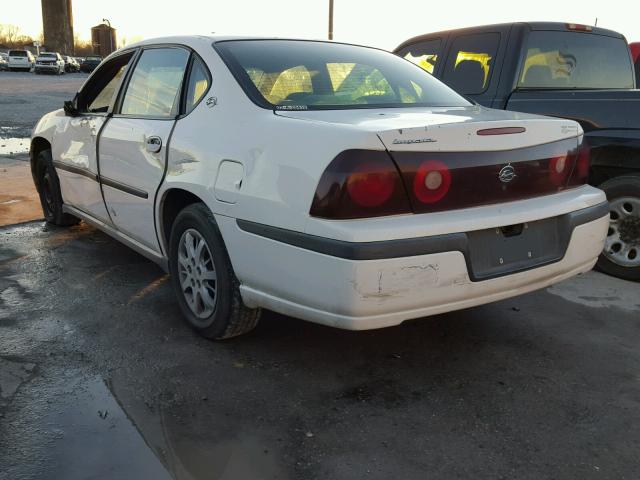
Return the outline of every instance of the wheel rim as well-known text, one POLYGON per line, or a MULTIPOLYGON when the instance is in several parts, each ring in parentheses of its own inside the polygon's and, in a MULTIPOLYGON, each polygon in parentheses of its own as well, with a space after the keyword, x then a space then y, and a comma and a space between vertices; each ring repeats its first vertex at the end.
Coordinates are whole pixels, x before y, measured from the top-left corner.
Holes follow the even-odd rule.
POLYGON ((625 267, 635 267, 640 266, 640 198, 630 197, 624 197, 615 199, 610 202, 610 224, 608 234, 603 252, 606 258, 618 265, 625 267))
POLYGON ((180 238, 178 252, 178 266, 179 278, 183 296, 187 304, 195 316, 199 319, 207 319, 215 311, 217 296, 217 276, 211 252, 203 236, 196 229, 187 229, 180 238))
POLYGON ((43 193, 45 208, 47 214, 52 215, 54 211, 54 202, 52 188, 49 177, 46 174, 43 179, 43 193))

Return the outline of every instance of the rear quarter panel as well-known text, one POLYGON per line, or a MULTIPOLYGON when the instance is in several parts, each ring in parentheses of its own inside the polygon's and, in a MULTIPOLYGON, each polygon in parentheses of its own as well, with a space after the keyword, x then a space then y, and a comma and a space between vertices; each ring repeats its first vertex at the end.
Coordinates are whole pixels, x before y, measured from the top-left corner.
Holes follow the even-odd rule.
POLYGON ((168 164, 165 179, 159 190, 156 213, 159 226, 163 200, 170 189, 179 188, 191 192, 204 201, 213 213, 303 232, 308 219, 311 203, 321 175, 328 164, 340 152, 349 148, 384 150, 384 146, 375 134, 344 125, 338 126, 306 120, 286 118, 255 105, 248 98, 213 48, 198 51, 212 72, 212 85, 201 103, 188 115, 177 122, 171 138, 168 153, 168 164), (242 164, 244 174, 233 203, 216 198, 216 185, 223 160, 242 164))

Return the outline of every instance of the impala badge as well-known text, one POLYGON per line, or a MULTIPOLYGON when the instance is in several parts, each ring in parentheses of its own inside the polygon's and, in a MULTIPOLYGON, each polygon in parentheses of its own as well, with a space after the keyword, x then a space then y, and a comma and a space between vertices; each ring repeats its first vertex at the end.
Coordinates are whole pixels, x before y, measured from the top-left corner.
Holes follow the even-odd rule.
POLYGON ((515 170, 513 166, 510 164, 508 164, 501 169, 498 175, 499 180, 504 183, 508 183, 513 180, 516 176, 515 170))

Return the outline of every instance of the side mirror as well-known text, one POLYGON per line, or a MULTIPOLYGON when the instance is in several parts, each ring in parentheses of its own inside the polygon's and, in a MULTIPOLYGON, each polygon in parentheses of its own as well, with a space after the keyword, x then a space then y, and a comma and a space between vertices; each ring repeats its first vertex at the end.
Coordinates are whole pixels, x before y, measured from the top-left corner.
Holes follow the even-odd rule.
POLYGON ((66 116, 74 117, 79 115, 79 112, 75 104, 75 101, 71 100, 69 100, 64 102, 64 111, 66 116))

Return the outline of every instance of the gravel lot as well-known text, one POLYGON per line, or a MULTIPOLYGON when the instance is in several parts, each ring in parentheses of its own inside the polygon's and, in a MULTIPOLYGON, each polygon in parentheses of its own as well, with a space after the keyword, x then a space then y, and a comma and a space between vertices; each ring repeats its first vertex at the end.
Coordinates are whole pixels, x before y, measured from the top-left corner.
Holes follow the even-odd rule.
MULTIPOLYGON (((325 479, 638 479, 640 472, 640 286, 592 272, 556 286, 507 301, 409 322, 394 328, 364 332, 344 332, 267 312, 255 333, 219 344, 199 338, 182 320, 165 275, 157 266, 85 224, 68 229, 53 228, 34 221, 0 228, 0 480, 8 479, 325 479)), ((0 73, 0 126, 30 129, 40 114, 59 106, 82 81, 81 76, 47 77, 0 73), (9 76, 21 85, 6 86, 9 76)))

